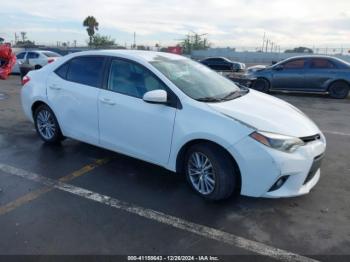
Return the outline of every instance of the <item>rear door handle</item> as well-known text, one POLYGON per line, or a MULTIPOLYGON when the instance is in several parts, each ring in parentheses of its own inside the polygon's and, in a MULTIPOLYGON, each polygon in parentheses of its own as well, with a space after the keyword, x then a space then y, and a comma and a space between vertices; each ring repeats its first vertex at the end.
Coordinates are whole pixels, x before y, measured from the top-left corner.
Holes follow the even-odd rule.
POLYGON ((54 84, 52 85, 50 85, 49 88, 55 90, 59 90, 62 88, 54 84))
POLYGON ((115 105, 116 103, 112 100, 108 98, 103 98, 105 97, 101 98, 100 97, 100 101, 105 104, 111 105, 115 105))

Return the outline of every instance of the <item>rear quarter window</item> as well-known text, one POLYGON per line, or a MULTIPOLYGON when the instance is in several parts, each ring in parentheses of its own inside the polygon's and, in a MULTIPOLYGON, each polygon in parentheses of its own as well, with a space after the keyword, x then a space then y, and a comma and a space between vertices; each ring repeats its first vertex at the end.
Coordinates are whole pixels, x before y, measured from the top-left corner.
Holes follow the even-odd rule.
POLYGON ((69 62, 66 63, 62 65, 58 68, 55 71, 56 74, 63 79, 66 79, 67 74, 69 66, 69 62))

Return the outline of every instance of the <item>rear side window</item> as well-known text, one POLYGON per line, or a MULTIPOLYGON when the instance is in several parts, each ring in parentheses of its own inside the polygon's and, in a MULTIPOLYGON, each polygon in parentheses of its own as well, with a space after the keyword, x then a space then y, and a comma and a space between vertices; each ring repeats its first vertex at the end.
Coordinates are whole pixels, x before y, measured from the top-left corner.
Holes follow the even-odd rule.
POLYGON ((34 52, 28 52, 27 57, 27 59, 35 59, 39 58, 39 54, 34 52))
POLYGON ((68 62, 64 64, 57 69, 56 68, 55 73, 59 76, 64 79, 66 79, 67 74, 69 66, 69 62, 68 62))
POLYGON ((286 62, 283 66, 284 69, 303 69, 305 64, 305 60, 303 59, 296 59, 298 60, 289 61, 291 62, 286 62))
POLYGON ((98 56, 83 56, 85 57, 80 57, 70 60, 66 80, 78 83, 95 87, 100 87, 102 82, 103 74, 104 57, 98 56))
POLYGON ((21 52, 23 53, 19 53, 16 57, 18 59, 24 59, 25 55, 25 52, 21 52))
POLYGON ((329 60, 327 59, 322 59, 316 58, 318 59, 313 59, 312 58, 310 67, 314 69, 332 69, 337 67, 329 60))

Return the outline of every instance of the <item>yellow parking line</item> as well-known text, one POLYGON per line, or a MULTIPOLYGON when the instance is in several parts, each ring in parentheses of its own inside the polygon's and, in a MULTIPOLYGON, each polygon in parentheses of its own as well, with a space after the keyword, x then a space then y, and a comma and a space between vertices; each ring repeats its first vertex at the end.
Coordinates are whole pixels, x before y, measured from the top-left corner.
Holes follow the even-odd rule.
POLYGON ((110 159, 108 158, 104 158, 106 159, 99 159, 94 162, 95 163, 89 164, 78 170, 59 179, 60 182, 67 182, 72 180, 87 173, 91 171, 97 167, 103 165, 109 161, 110 159))
MULTIPOLYGON (((10 202, 2 206, 0 206, 0 216, 9 212, 19 207, 36 199, 42 195, 54 189, 54 187, 51 187, 45 186, 29 193, 16 199, 16 200, 10 202)), ((110 159, 108 158, 104 158, 106 159, 99 159, 90 164, 87 165, 76 171, 72 172, 72 173, 60 178, 59 181, 62 182, 68 182, 89 172, 100 166, 106 164, 110 159)))
POLYGON ((29 202, 50 191, 54 188, 51 187, 43 187, 39 189, 26 194, 26 195, 23 196, 18 198, 17 199, 6 204, 0 207, 0 216, 9 212, 29 202))

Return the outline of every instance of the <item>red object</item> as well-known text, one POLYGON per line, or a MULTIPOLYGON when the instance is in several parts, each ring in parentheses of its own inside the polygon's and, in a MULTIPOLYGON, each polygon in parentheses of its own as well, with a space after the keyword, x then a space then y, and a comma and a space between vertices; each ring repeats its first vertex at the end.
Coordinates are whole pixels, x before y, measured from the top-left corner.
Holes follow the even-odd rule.
POLYGON ((30 81, 30 77, 28 76, 24 76, 22 80, 22 85, 24 85, 30 81))
POLYGON ((51 58, 49 60, 48 58, 48 63, 51 63, 55 61, 55 59, 51 58))
POLYGON ((176 47, 168 47, 167 50, 169 53, 172 53, 180 55, 184 52, 183 51, 182 47, 178 46, 174 46, 176 47))
POLYGON ((9 74, 10 74, 16 62, 16 57, 14 53, 12 51, 10 44, 2 44, 4 45, 0 45, 0 61, 1 59, 0 67, 0 79, 7 79, 9 74))

